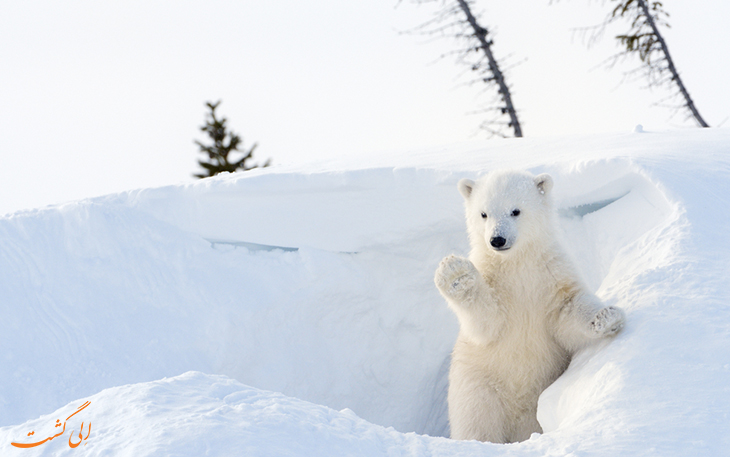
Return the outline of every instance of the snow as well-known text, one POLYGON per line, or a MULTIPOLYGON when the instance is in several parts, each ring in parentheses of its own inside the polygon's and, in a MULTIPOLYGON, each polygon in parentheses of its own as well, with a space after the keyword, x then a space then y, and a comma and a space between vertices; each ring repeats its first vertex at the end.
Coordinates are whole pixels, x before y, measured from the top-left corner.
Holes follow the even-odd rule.
POLYGON ((7 455, 263 455, 665 455, 723 455, 730 446, 730 287, 729 218, 730 130, 687 130, 497 141, 391 155, 258 170, 203 180, 192 184, 139 190, 13 214, 0 219, 0 361, 0 455, 7 455), (628 325, 619 337, 578 354, 565 374, 542 394, 537 414, 545 432, 522 443, 506 445, 448 440, 445 394, 449 354, 459 327, 433 285, 433 274, 443 255, 468 252, 458 180, 504 166, 551 173, 563 239, 591 285, 605 302, 626 309, 628 325), (9 444, 38 442, 57 433, 56 420, 65 420, 88 400, 88 406, 66 421, 65 433, 36 447, 21 450, 9 444), (80 448, 71 448, 80 430, 87 434, 80 448))

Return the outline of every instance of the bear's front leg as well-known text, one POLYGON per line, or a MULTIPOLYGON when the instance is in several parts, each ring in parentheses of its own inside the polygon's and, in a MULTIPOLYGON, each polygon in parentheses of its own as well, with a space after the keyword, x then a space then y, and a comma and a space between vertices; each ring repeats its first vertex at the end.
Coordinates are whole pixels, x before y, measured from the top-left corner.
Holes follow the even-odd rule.
POLYGON ((460 334, 472 342, 479 344, 488 344, 497 338, 504 322, 504 315, 499 310, 493 291, 470 260, 452 255, 443 259, 436 272, 434 280, 439 290, 446 300, 449 306, 455 313, 460 323, 460 334))
POLYGON ((601 301, 592 294, 584 290, 576 292, 572 299, 565 303, 560 314, 557 336, 565 348, 571 351, 578 350, 597 339, 609 337, 615 335, 624 327, 625 319, 624 312, 619 308, 612 306, 604 307, 601 301))

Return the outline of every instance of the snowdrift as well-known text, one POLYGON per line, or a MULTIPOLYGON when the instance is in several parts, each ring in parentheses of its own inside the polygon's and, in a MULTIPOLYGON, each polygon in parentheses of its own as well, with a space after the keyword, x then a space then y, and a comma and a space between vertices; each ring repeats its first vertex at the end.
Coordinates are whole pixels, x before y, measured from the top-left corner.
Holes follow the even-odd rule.
POLYGON ((727 280, 730 260, 729 223, 730 131, 718 130, 503 141, 376 158, 365 165, 351 161, 275 168, 221 176, 187 185, 139 190, 11 215, 0 219, 0 427, 0 455, 72 455, 75 442, 91 455, 462 455, 473 452, 488 455, 721 455, 730 446, 730 311, 727 280), (542 394, 537 415, 545 432, 517 445, 449 441, 445 399, 449 354, 459 326, 434 287, 432 276, 442 256, 468 250, 458 180, 504 166, 551 173, 555 180, 555 199, 565 243, 600 298, 627 311, 629 325, 618 338, 577 355, 567 372, 542 394), (58 433, 63 420, 65 433, 32 448, 17 448, 12 443, 37 443, 58 433))

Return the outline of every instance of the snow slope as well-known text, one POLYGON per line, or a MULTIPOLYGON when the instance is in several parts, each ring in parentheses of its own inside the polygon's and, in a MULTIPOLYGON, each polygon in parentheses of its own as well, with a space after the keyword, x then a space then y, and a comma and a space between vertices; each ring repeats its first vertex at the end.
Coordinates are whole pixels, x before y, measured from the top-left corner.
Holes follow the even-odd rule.
POLYGON ((226 175, 186 185, 134 191, 11 215, 0 219, 0 455, 60 455, 81 451, 68 445, 93 424, 82 450, 94 455, 532 455, 725 455, 730 447, 730 386, 729 223, 730 131, 723 130, 692 131, 497 141, 372 158, 367 162, 319 163, 226 175), (627 310, 629 325, 617 339, 579 354, 565 374, 542 395, 537 416, 546 432, 516 445, 448 441, 445 395, 448 358, 458 325, 433 285, 433 273, 443 255, 468 251, 457 181, 500 166, 552 173, 564 240, 600 297, 627 310), (56 433, 55 420, 68 417, 89 400, 88 406, 68 420, 66 433, 35 448, 18 449, 9 442, 37 442, 56 433))

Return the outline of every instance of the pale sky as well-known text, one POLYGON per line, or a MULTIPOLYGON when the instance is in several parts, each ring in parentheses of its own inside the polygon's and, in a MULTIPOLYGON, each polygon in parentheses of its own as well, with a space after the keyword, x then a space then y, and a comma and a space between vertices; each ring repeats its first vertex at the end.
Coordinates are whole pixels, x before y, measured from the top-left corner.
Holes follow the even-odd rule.
MULTIPOLYGON (((439 56, 457 48, 456 41, 401 34, 430 18, 437 6, 387 0, 355 1, 331 0, 236 1, 208 0, 99 2, 41 0, 3 3, 0 9, 0 125, 0 214, 137 188, 192 182, 200 155, 193 139, 206 139, 199 129, 205 119, 205 101, 223 100, 218 113, 228 118, 229 127, 243 137, 245 147, 257 142, 256 162, 271 158, 275 165, 338 157, 364 156, 385 151, 402 152, 470 141, 496 141, 477 129, 484 117, 471 113, 489 104, 493 96, 480 85, 468 86, 469 71, 449 57, 439 60, 439 56)), ((649 132, 694 127, 684 114, 653 105, 669 94, 665 89, 645 90, 645 80, 621 83, 625 72, 637 66, 635 59, 607 70, 600 62, 619 50, 611 36, 628 30, 621 22, 590 50, 571 29, 597 24, 607 13, 612 2, 565 0, 512 0, 508 2, 476 0, 475 10, 482 13, 482 24, 494 32, 494 52, 501 58, 526 137, 631 131, 639 123, 649 132)), ((730 52, 730 3, 720 0, 703 1, 701 10, 690 0, 665 0, 672 28, 664 31, 671 53, 700 112, 711 126, 730 126, 730 90, 726 84, 730 52)))

